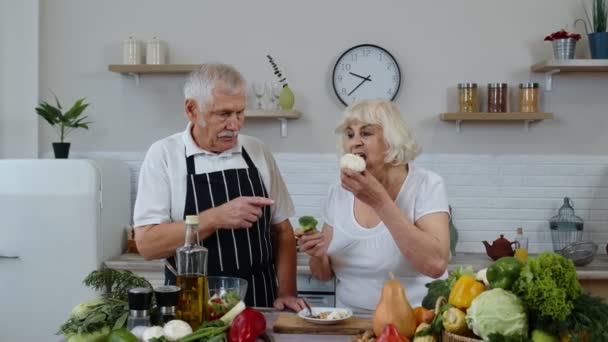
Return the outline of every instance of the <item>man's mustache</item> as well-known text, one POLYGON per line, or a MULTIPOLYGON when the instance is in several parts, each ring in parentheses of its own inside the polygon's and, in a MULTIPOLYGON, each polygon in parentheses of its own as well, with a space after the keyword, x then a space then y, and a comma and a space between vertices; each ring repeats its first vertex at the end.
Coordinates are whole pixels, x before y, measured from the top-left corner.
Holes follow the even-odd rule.
POLYGON ((236 137, 239 133, 239 131, 224 130, 218 134, 218 138, 229 137, 236 137))

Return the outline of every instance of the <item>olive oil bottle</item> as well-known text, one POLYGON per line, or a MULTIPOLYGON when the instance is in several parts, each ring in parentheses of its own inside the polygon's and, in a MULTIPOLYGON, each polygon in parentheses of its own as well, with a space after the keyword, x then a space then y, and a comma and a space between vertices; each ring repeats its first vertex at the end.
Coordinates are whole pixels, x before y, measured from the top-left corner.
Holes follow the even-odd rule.
POLYGON ((198 215, 186 216, 186 230, 184 246, 176 248, 177 281, 177 286, 181 288, 178 299, 177 313, 176 317, 190 324, 194 331, 206 319, 207 311, 208 292, 207 277, 207 264, 208 250, 200 245, 198 234, 198 215))

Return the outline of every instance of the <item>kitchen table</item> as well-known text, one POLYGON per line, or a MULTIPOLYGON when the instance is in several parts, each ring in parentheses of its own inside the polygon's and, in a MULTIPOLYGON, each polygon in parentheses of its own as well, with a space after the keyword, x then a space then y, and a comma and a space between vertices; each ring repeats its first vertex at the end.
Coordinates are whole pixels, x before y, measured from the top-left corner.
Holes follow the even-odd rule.
MULTIPOLYGON (((343 342, 350 341, 354 335, 334 335, 300 334, 277 334, 272 331, 273 324, 280 313, 269 308, 255 308, 263 313, 266 319, 267 323, 266 338, 263 340, 271 342, 306 342, 310 341, 329 342, 343 342)), ((365 319, 371 319, 371 315, 356 315, 359 317, 365 319)), ((60 339, 59 342, 65 342, 65 339, 60 339)), ((262 341, 262 339, 258 339, 257 341, 262 341)))

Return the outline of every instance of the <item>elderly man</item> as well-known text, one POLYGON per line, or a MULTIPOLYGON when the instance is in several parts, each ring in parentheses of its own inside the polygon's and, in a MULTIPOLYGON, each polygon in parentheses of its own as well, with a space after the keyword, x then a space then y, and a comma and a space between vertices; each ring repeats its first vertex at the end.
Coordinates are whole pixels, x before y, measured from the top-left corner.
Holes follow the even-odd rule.
MULTIPOLYGON (((184 87, 185 109, 189 122, 185 131, 155 142, 150 148, 141 167, 137 197, 134 212, 135 237, 138 249, 146 259, 166 258, 175 266, 173 258, 176 248, 184 244, 185 236, 185 215, 199 215, 198 233, 208 251, 208 274, 216 276, 234 276, 246 279, 249 284, 245 301, 248 306, 302 309, 305 303, 296 297, 296 256, 293 230, 288 218, 294 214, 293 204, 271 153, 258 139, 238 134, 243 124, 246 101, 246 86, 242 75, 232 67, 224 64, 206 64, 190 75, 184 87)), ((175 276, 165 269, 166 284, 175 284, 175 276)))

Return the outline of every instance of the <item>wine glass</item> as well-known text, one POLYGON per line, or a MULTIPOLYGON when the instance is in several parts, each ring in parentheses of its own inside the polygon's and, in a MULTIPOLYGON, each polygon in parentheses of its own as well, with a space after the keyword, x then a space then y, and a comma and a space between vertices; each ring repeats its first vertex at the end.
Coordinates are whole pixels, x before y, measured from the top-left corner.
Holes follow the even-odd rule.
POLYGON ((257 99, 257 109, 262 109, 262 99, 266 92, 266 87, 265 83, 259 82, 255 82, 252 84, 253 92, 257 99))
POLYGON ((281 91, 283 87, 281 83, 279 82, 274 82, 272 85, 271 89, 272 99, 273 109, 279 109, 279 99, 281 91))

